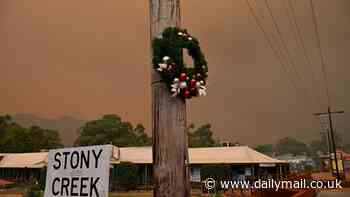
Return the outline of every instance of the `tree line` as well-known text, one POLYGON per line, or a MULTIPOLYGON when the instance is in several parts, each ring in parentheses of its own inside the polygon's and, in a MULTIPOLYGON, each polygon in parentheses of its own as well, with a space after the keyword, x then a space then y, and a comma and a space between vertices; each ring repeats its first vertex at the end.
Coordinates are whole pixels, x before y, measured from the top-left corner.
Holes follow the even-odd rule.
MULTIPOLYGON (((78 128, 78 137, 75 141, 74 146, 81 146, 105 144, 112 144, 119 147, 136 146, 150 146, 152 143, 152 139, 145 131, 145 127, 141 124, 134 125, 115 114, 107 114, 98 119, 86 122, 82 127, 78 128)), ((38 126, 25 127, 19 124, 9 115, 0 116, 0 152, 36 152, 45 149, 50 149, 64 147, 58 131, 50 129, 42 128, 38 126)), ((265 144, 256 146, 255 149, 267 155, 278 155, 289 154, 314 156, 317 152, 328 153, 326 136, 323 136, 319 139, 305 143, 295 138, 291 137, 282 138, 275 144, 265 144)), ((189 147, 211 147, 220 146, 219 141, 214 138, 213 132, 210 124, 204 124, 197 127, 193 123, 187 127, 189 147)), ((346 151, 350 151, 350 146, 341 134, 337 132, 335 136, 338 147, 342 148, 346 151)))
MULTIPOLYGON (((152 139, 145 131, 145 127, 141 124, 134 125, 127 121, 122 120, 120 116, 113 114, 107 114, 96 120, 88 121, 81 127, 77 131, 79 135, 75 141, 74 146, 81 146, 107 144, 112 144, 119 147, 142 146, 148 146, 152 145, 152 139)), ((9 115, 0 116, 0 152, 7 153, 33 152, 64 147, 58 131, 55 130, 42 128, 38 126, 25 127, 19 124, 9 115)), ((187 129, 190 147, 206 147, 219 146, 219 142, 214 139, 210 124, 205 124, 197 127, 192 123, 187 129)))
POLYGON ((44 149, 51 149, 63 147, 61 140, 57 131, 49 129, 45 129, 38 126, 24 127, 20 125, 13 120, 11 116, 7 115, 3 116, 0 116, 0 152, 6 153, 10 152, 13 153, 34 152, 38 152, 44 149))
MULTIPOLYGON (((274 144, 266 144, 258 145, 254 148, 260 152, 269 155, 286 155, 284 154, 302 155, 313 156, 317 154, 328 154, 329 150, 328 149, 328 141, 326 136, 321 136, 321 138, 317 139, 307 142, 303 142, 293 137, 286 137, 279 140, 274 144)), ((343 138, 341 134, 336 132, 335 135, 335 140, 337 149, 342 149, 346 151, 350 151, 350 145, 343 142, 343 138)))

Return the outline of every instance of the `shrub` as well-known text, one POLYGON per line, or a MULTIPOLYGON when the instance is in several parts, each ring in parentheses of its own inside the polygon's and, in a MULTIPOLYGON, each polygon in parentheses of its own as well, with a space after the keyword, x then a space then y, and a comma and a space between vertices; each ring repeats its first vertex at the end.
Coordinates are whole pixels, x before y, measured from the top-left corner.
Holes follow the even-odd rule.
POLYGON ((26 195, 26 197, 41 197, 43 196, 43 192, 41 190, 39 185, 34 185, 30 187, 26 195))
POLYGON ((0 186, 0 189, 3 189, 1 188, 6 189, 16 188, 17 187, 16 183, 12 183, 14 184, 9 184, 2 186, 0 186))

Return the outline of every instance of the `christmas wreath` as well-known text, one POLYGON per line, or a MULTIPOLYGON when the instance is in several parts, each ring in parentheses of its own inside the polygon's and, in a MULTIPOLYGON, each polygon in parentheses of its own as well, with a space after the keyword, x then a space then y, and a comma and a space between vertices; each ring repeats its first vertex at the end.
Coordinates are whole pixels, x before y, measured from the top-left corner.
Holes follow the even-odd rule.
POLYGON ((206 95, 206 83, 208 68, 206 59, 200 48, 198 40, 189 34, 187 30, 174 27, 169 27, 162 32, 161 38, 154 39, 152 44, 153 50, 153 66, 159 73, 161 77, 161 81, 166 84, 174 97, 177 96, 188 99, 194 97, 206 95), (187 49, 187 53, 193 59, 194 67, 187 67, 184 62, 183 57, 183 49, 187 49))

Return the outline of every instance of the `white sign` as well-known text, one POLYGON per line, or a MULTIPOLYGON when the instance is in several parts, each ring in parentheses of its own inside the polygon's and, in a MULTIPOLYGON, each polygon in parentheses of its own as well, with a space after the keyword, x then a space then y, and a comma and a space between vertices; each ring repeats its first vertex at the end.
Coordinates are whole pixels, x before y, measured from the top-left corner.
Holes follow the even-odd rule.
POLYGON ((91 197, 108 197, 109 185, 109 174, 110 160, 112 153, 113 145, 103 145, 101 146, 94 146, 71 148, 50 150, 48 157, 48 162, 46 182, 45 193, 45 197, 71 197, 75 196, 80 197, 86 196, 91 197))
POLYGON ((259 167, 274 167, 277 165, 273 163, 261 163, 260 162, 259 167))
POLYGON ((250 167, 246 167, 245 170, 245 176, 251 176, 252 174, 252 169, 250 167))
POLYGON ((191 170, 190 177, 190 181, 193 182, 201 182, 201 177, 200 168, 198 167, 192 167, 190 168, 191 170))

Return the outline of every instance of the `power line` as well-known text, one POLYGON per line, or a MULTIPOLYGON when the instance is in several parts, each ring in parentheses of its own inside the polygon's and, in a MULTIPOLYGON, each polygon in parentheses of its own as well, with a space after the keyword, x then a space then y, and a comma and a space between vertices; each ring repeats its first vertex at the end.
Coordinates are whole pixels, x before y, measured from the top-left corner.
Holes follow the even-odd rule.
MULTIPOLYGON (((293 32, 292 30, 293 34, 297 47, 299 46, 299 43, 298 36, 295 29, 293 27, 294 25, 291 14, 289 9, 286 5, 286 3, 283 3, 284 7, 286 11, 286 14, 288 18, 289 23, 293 30, 293 32)), ((286 2, 285 0, 284 2, 286 2)))
MULTIPOLYGON (((283 47, 287 55, 287 59, 289 60, 289 63, 297 77, 302 83, 304 80, 301 76, 299 72, 297 71, 295 63, 293 60, 293 58, 291 56, 286 43, 284 39, 283 40, 283 36, 282 32, 279 27, 276 20, 274 15, 273 14, 271 7, 268 1, 269 0, 265 0, 265 3, 269 13, 272 19, 272 21, 277 32, 281 41, 283 47)), ((307 90, 304 85, 303 87, 305 100, 306 103, 307 97, 311 97, 310 96, 307 91, 307 90)))
POLYGON ((321 64, 323 75, 324 80, 325 84, 325 89, 327 100, 328 106, 330 106, 330 97, 328 84, 328 80, 325 66, 325 62, 323 53, 321 45, 320 35, 319 34, 318 25, 315 8, 313 1, 314 0, 310 0, 310 2, 312 13, 315 32, 316 36, 317 44, 319 51, 319 55, 321 60, 321 64))
MULTIPOLYGON (((290 65, 287 58, 284 54, 281 46, 280 45, 279 41, 277 37, 272 31, 271 36, 271 40, 272 46, 274 41, 275 43, 276 49, 279 54, 281 61, 283 61, 286 63, 285 66, 287 71, 288 65, 290 66, 290 65)), ((262 18, 261 22, 262 21, 263 21, 265 17, 263 13, 264 11, 261 6, 258 5, 258 1, 256 0, 254 0, 255 4, 255 8, 257 11, 257 12, 256 16, 262 18), (259 10, 260 14, 258 12, 259 10)), ((291 69, 289 69, 288 74, 290 70, 291 69)), ((295 86, 297 87, 296 83, 295 86)), ((292 76, 291 80, 293 78, 292 76)), ((297 91, 297 88, 296 89, 297 91)))
MULTIPOLYGON (((288 2, 288 4, 287 4, 289 7, 291 12, 289 14, 289 10, 287 6, 286 8, 288 15, 289 18, 292 24, 294 21, 294 25, 296 29, 296 37, 297 41, 299 38, 299 42, 303 52, 304 57, 306 61, 306 65, 310 68, 311 73, 311 77, 313 84, 316 84, 315 74, 313 68, 310 57, 308 56, 305 44, 301 31, 300 27, 296 18, 296 13, 292 0, 287 0, 288 2)), ((315 95, 316 99, 314 100, 318 100, 318 101, 321 107, 321 96, 319 95, 315 95)), ((313 96, 312 91, 312 86, 311 89, 311 93, 313 96)))
MULTIPOLYGON (((278 51, 274 48, 271 40, 268 35, 268 34, 265 30, 261 22, 258 17, 255 13, 253 8, 249 1, 250 0, 246 0, 246 2, 248 6, 249 10, 253 17, 259 28, 262 32, 265 38, 266 39, 269 46, 273 52, 273 53, 279 62, 280 62, 282 69, 286 74, 288 77, 288 70, 283 62, 283 61, 278 51)), ((297 90, 297 86, 296 85, 292 79, 288 78, 293 87, 297 90)))
POLYGON ((287 59, 289 60, 290 64, 293 69, 295 74, 296 74, 299 79, 303 79, 302 78, 295 67, 294 61, 292 59, 287 46, 285 40, 284 41, 283 36, 281 31, 274 16, 271 8, 269 2, 268 4, 268 0, 265 0, 265 3, 269 13, 272 19, 273 24, 276 30, 281 41, 283 47, 287 55, 287 59))
MULTIPOLYGON (((281 58, 281 61, 284 61, 286 64, 286 68, 290 67, 290 63, 289 63, 288 59, 283 52, 282 46, 281 48, 278 38, 278 34, 277 37, 272 31, 271 36, 271 43, 275 42, 276 49, 279 54, 281 58)), ((257 11, 260 11, 260 16, 258 12, 258 14, 255 14, 259 17, 263 19, 261 20, 263 21, 265 17, 263 13, 264 11, 262 7, 258 5, 258 1, 256 0, 254 0, 255 4, 255 7, 257 11)), ((296 83, 295 86, 297 86, 296 83)))

